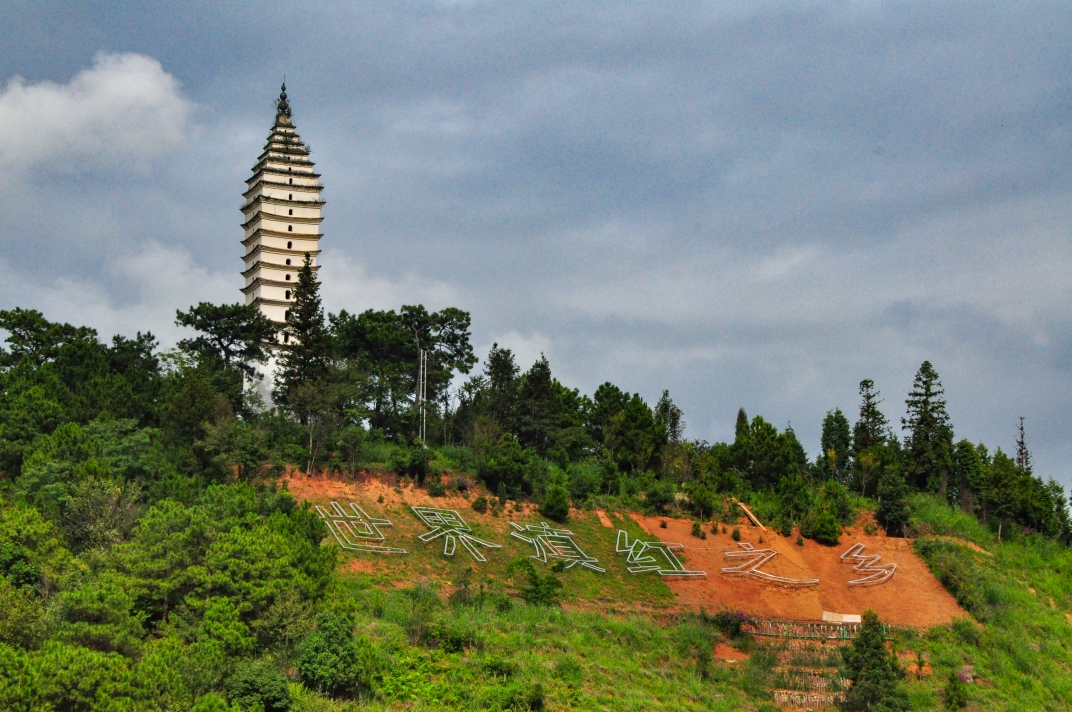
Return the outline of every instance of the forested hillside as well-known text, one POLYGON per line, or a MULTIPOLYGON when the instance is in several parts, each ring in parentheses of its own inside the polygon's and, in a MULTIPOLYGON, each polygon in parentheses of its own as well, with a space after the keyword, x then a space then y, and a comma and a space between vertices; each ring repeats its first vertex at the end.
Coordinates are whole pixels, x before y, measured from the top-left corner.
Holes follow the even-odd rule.
MULTIPOLYGON (((279 483, 288 469, 352 480, 359 471, 389 474, 432 497, 462 492, 481 513, 537 507, 544 518, 562 522, 581 509, 652 513, 695 520, 698 537, 714 523, 735 524, 739 499, 782 534, 832 544, 867 511, 890 536, 911 535, 920 554, 973 619, 932 631, 899 631, 893 644, 927 651, 936 674, 904 682, 900 664, 861 643, 844 661, 844 674, 856 684, 847 704, 859 708, 883 698, 892 710, 973 701, 1000 709, 1019 701, 1054 710, 1069 688, 1070 521, 1062 488, 1035 475, 1023 430, 1010 434, 1010 453, 955 437, 936 368, 923 362, 902 411, 864 380, 855 424, 839 409, 826 414, 818 458, 810 459, 793 431, 739 411, 733 443, 685 440, 685 417, 665 390, 655 404, 606 382, 589 395, 560 384, 544 357, 523 372, 510 350, 494 346, 483 364, 472 353, 469 315, 453 308, 431 313, 422 307, 325 315, 307 262, 285 327, 278 329, 250 306, 200 304, 176 315, 189 336, 165 353, 150 333, 104 341, 91 329, 49 322, 37 311, 0 311, 6 346, 0 354, 0 708, 15 710, 321 710, 413 704, 425 709, 726 709, 769 707, 775 658, 739 635, 740 623, 732 611, 594 607, 561 586, 560 572, 520 561, 497 580, 462 572, 446 586, 426 581, 399 590, 381 578, 342 570, 323 520, 279 483), (712 660, 713 646, 733 643, 751 658, 737 667, 712 660), (969 656, 989 687, 952 681, 969 656), (277 363, 268 407, 258 375, 273 355, 277 363), (415 403, 420 352, 427 354, 426 402, 415 403)), ((656 607, 670 594, 652 589, 635 596, 656 607)))

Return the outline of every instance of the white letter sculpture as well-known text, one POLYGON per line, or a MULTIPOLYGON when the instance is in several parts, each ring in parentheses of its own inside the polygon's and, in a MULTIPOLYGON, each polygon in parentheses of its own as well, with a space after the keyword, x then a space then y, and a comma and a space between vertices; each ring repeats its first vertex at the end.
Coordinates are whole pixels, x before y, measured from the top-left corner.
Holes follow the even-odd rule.
POLYGON ((732 558, 747 557, 747 561, 737 566, 721 568, 724 573, 731 574, 751 575, 759 578, 777 583, 791 585, 813 585, 818 583, 820 579, 795 579, 776 575, 758 570, 761 566, 777 556, 778 552, 773 549, 754 549, 751 543, 744 542, 738 544, 742 551, 725 551, 723 556, 732 558))
POLYGON ((663 576, 673 576, 690 577, 707 576, 706 572, 695 570, 686 570, 682 563, 674 553, 675 550, 684 550, 684 545, 679 543, 649 542, 634 539, 630 546, 627 531, 617 530, 616 553, 628 553, 627 564, 635 564, 627 567, 628 571, 635 574, 654 571, 663 576), (646 553, 650 551, 659 553, 665 561, 665 565, 658 563, 656 557, 646 553))
POLYGON ((412 510, 421 521, 431 528, 431 531, 419 536, 419 540, 426 543, 440 537, 445 537, 444 555, 453 556, 456 549, 456 540, 461 540, 462 544, 477 561, 485 562, 486 558, 477 550, 476 544, 491 548, 501 548, 501 545, 481 540, 471 535, 471 529, 456 510, 411 506, 412 510))
POLYGON ((581 567, 602 573, 606 570, 597 566, 597 559, 584 553, 572 538, 574 534, 569 530, 552 528, 545 522, 538 525, 529 524, 523 527, 511 521, 511 536, 531 544, 535 547, 537 554, 529 557, 547 563, 549 558, 566 562, 566 571, 579 563, 581 567))
POLYGON ((406 550, 382 545, 386 541, 385 536, 379 530, 379 526, 392 526, 392 521, 385 519, 375 519, 371 517, 355 503, 350 503, 352 514, 345 511, 337 501, 329 503, 334 511, 330 514, 318 504, 315 508, 342 548, 347 550, 393 554, 407 554, 406 550))
POLYGON ((856 572, 869 575, 847 582, 851 586, 863 586, 874 585, 886 582, 895 574, 897 563, 876 564, 881 558, 879 554, 864 555, 865 544, 857 543, 849 548, 840 558, 843 563, 855 563, 853 568, 856 572))

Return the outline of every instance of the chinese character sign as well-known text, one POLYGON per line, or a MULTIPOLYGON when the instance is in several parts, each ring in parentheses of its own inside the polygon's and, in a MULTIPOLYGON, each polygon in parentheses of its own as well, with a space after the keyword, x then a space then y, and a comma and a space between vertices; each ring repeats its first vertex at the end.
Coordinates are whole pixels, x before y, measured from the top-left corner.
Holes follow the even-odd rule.
POLYGON ((407 554, 406 549, 385 546, 386 538, 379 529, 383 526, 392 526, 392 521, 385 519, 377 519, 370 516, 356 503, 350 502, 350 512, 345 511, 338 502, 332 500, 330 513, 321 506, 316 506, 316 510, 343 549, 357 551, 396 554, 407 554))
POLYGON ((840 560, 844 563, 854 563, 853 570, 866 576, 848 581, 849 586, 867 586, 883 583, 892 578, 897 568, 897 563, 889 563, 879 564, 881 556, 877 554, 864 555, 865 544, 856 543, 840 556, 840 560))
POLYGON ((616 547, 617 553, 627 553, 628 570, 632 573, 656 572, 662 576, 698 577, 707 575, 705 571, 687 570, 674 552, 684 550, 684 545, 679 543, 647 542, 635 539, 630 543, 628 533, 618 529, 616 547))
POLYGON ((431 530, 418 537, 421 541, 426 543, 444 536, 444 555, 453 556, 456 549, 456 542, 460 540, 462 544, 477 561, 485 563, 486 559, 476 547, 501 548, 501 545, 481 540, 473 536, 470 528, 456 510, 451 510, 420 506, 411 506, 415 515, 431 530))
POLYGON ((751 543, 742 542, 738 543, 740 549, 723 552, 726 558, 742 558, 746 560, 737 566, 723 567, 722 572, 729 574, 747 575, 776 583, 791 585, 813 585, 819 582, 819 578, 807 579, 797 579, 773 574, 760 570, 762 566, 778 555, 778 551, 770 548, 762 549, 755 549, 751 543))
POLYGON ((574 534, 566 529, 553 528, 545 522, 538 525, 531 524, 523 526, 511 522, 512 529, 511 536, 531 544, 535 547, 536 554, 530 557, 546 563, 550 560, 563 561, 567 570, 576 565, 601 573, 606 571, 595 565, 599 561, 582 551, 573 538, 574 534))

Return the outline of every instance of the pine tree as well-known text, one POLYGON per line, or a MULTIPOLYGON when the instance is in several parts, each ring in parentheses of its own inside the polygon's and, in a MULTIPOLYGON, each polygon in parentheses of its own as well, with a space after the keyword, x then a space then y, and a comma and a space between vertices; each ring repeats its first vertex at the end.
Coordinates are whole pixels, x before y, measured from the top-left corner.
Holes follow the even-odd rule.
POLYGON ((827 413, 822 424, 820 461, 825 467, 830 476, 840 482, 845 483, 849 478, 851 471, 851 464, 852 441, 849 422, 839 408, 827 413))
POLYGON ((521 377, 518 392, 518 438, 523 446, 535 448, 541 455, 545 455, 551 440, 559 426, 559 415, 550 366, 545 356, 541 353, 541 358, 534 363, 530 370, 521 377))
POLYGON ((858 455, 874 445, 885 444, 889 433, 889 424, 887 419, 878 407, 881 402, 880 393, 874 389, 874 382, 870 379, 863 379, 859 385, 859 392, 862 399, 858 419, 853 430, 854 453, 858 455))
POLYGON ((738 412, 735 425, 735 443, 743 443, 747 441, 750 433, 749 422, 745 409, 741 407, 738 412))
POLYGON ((509 429, 513 426, 516 416, 520 370, 511 349, 501 348, 494 342, 485 363, 484 369, 488 384, 487 395, 488 414, 502 426, 509 429))
POLYGON ((1033 468, 1031 455, 1027 447, 1024 420, 1021 415, 1019 424, 1016 442, 1016 455, 1015 460, 1017 468, 1023 473, 1029 476, 1033 474, 1033 468))
POLYGON ((902 535, 904 527, 909 518, 909 512, 905 499, 908 493, 904 480, 899 473, 894 470, 886 471, 880 480, 878 488, 879 505, 876 512, 876 518, 885 528, 888 535, 902 535))
POLYGON ((686 424, 683 418, 683 411, 672 400, 668 390, 664 390, 660 399, 654 409, 655 418, 664 425, 670 442, 679 442, 683 434, 686 424))
POLYGON ((953 445, 953 429, 946 408, 943 389, 938 374, 929 361, 924 361, 914 379, 913 389, 906 400, 907 415, 902 421, 903 429, 911 432, 905 443, 905 469, 906 479, 917 488, 945 493, 948 483, 953 445))
POLYGON ((319 294, 319 284, 312 271, 310 254, 306 252, 303 265, 298 274, 298 283, 294 293, 294 304, 286 313, 286 321, 283 331, 284 342, 281 346, 282 353, 275 379, 273 398, 279 403, 284 403, 293 389, 304 384, 320 381, 327 377, 331 352, 330 334, 325 327, 324 314, 319 294))
POLYGON ((884 628, 874 610, 866 610, 863 615, 863 624, 850 645, 843 649, 843 673, 853 684, 845 695, 844 710, 880 710, 891 712, 911 709, 911 705, 902 681, 903 674, 894 655, 886 649, 884 628))

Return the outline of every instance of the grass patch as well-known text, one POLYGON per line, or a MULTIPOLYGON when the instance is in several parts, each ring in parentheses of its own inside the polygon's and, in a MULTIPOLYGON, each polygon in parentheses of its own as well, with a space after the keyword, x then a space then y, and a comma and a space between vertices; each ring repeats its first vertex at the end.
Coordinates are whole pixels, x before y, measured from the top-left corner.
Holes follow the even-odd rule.
POLYGON ((974 709, 1063 710, 1072 696, 1072 624, 1067 616, 1072 602, 1072 550, 1033 534, 998 544, 995 537, 977 521, 931 497, 921 495, 913 498, 912 528, 925 534, 916 539, 916 550, 952 594, 973 616, 948 626, 936 627, 916 637, 909 632, 899 635, 897 646, 925 655, 934 673, 910 686, 913 700, 919 710, 939 703, 951 673, 970 671, 976 682, 966 688, 974 709), (992 555, 984 554, 959 541, 985 546, 992 555))

